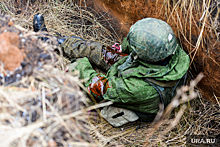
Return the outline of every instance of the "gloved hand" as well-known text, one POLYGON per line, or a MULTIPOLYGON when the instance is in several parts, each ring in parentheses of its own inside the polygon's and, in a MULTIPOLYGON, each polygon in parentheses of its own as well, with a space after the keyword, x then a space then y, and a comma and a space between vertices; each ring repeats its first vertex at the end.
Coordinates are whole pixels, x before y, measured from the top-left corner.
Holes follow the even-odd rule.
POLYGON ((132 111, 127 109, 115 107, 113 106, 108 106, 104 107, 101 111, 101 116, 107 120, 111 125, 115 127, 119 127, 129 122, 131 122, 136 121, 139 117, 132 111))

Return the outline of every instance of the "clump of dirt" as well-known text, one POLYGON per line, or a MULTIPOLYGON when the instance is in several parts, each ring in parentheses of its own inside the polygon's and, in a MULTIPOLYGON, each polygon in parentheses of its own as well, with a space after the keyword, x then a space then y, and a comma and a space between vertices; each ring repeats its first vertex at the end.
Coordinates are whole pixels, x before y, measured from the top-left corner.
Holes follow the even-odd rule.
MULTIPOLYGON (((4 70, 8 70, 12 72, 17 68, 19 68, 19 67, 25 56, 18 47, 19 43, 19 38, 18 34, 11 32, 7 32, 0 34, 0 41, 1 39, 0 46, 1 50, 0 51, 0 60, 2 61, 4 68, 4 70)), ((0 71, 4 73, 5 76, 6 74, 6 73, 2 71, 0 71)))

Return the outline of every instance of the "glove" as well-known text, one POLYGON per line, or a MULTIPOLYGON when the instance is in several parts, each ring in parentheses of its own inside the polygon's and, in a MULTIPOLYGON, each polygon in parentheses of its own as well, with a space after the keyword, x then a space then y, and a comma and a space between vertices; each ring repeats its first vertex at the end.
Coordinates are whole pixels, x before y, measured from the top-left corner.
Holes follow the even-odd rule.
POLYGON ((108 121, 111 125, 115 127, 119 127, 129 122, 132 122, 138 120, 139 117, 132 111, 127 109, 115 107, 113 106, 108 106, 104 107, 101 111, 101 116, 108 121))

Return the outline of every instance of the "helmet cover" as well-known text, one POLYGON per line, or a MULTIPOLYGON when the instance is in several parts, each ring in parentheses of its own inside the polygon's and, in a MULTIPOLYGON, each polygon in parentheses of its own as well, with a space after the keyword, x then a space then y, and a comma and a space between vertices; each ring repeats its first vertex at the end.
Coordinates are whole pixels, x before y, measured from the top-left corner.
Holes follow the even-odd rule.
POLYGON ((156 62, 162 60, 171 55, 174 54, 176 49, 178 45, 175 35, 171 27, 165 22, 161 20, 153 18, 146 18, 136 22, 135 24, 131 26, 130 30, 127 36, 127 40, 132 50, 135 51, 139 58, 145 61, 146 62, 156 62))

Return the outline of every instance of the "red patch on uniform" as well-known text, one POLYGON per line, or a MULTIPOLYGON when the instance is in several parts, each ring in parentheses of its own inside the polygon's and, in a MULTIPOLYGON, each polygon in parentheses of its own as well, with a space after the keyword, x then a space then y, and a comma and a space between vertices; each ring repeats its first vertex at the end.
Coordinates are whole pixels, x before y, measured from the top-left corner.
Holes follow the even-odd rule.
POLYGON ((118 50, 113 49, 108 46, 107 45, 107 49, 102 50, 102 52, 104 59, 108 65, 112 65, 118 61, 120 59, 119 56, 123 56, 122 57, 129 55, 127 54, 122 53, 116 51, 118 50))
POLYGON ((88 88, 87 88, 90 93, 92 92, 92 93, 96 95, 96 99, 98 96, 103 96, 107 91, 108 88, 111 88, 111 85, 110 87, 108 81, 104 76, 98 75, 93 78, 91 83, 90 83, 88 88))

